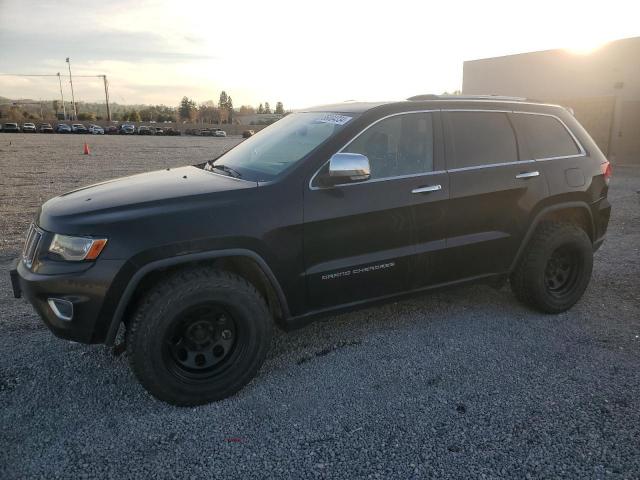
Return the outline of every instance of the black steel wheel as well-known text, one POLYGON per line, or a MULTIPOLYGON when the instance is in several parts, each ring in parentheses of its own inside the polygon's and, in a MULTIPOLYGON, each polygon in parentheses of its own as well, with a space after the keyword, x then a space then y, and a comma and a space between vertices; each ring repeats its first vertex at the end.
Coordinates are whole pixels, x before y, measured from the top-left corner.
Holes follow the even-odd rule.
POLYGON ((544 276, 545 285, 550 295, 559 298, 571 293, 575 287, 576 283, 579 278, 582 267, 582 262, 580 256, 580 252, 570 246, 565 245, 555 250, 552 254, 547 262, 545 269, 544 276))
POLYGON ((243 278, 228 272, 201 267, 177 271, 156 285, 142 300, 127 327, 127 351, 132 370, 143 386, 156 398, 178 406, 192 406, 211 402, 231 396, 247 384, 257 373, 265 358, 270 345, 273 323, 264 299, 254 287, 243 278))
POLYGON ((168 329, 165 338, 163 359, 168 369, 181 378, 192 380, 206 380, 222 369, 226 360, 230 358, 238 340, 237 327, 232 315, 221 306, 214 303, 203 303, 189 308, 176 317, 173 328, 168 329))

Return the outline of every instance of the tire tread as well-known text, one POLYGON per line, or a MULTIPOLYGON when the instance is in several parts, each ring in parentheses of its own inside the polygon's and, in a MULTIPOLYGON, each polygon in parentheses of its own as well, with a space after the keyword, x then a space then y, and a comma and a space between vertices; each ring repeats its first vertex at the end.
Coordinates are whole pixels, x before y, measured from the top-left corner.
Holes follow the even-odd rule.
POLYGON ((545 221, 538 226, 516 267, 510 276, 511 289, 518 300, 528 306, 544 313, 559 313, 558 309, 550 306, 543 301, 537 288, 533 285, 532 272, 542 262, 546 262, 545 253, 545 246, 558 236, 570 233, 576 236, 588 239, 586 232, 581 228, 571 223, 545 221))
MULTIPOLYGON (((126 350, 130 366, 135 376, 148 391, 158 398, 164 399, 174 396, 149 368, 146 362, 138 361, 138 349, 141 344, 138 338, 146 323, 150 310, 163 302, 167 303, 171 302, 169 293, 179 288, 186 283, 193 285, 183 293, 195 292, 203 284, 214 288, 240 290, 253 298, 259 305, 265 316, 270 318, 269 310, 266 301, 254 286, 243 277, 227 271, 203 267, 191 267, 176 271, 168 275, 146 294, 140 301, 128 324, 126 335, 126 350)), ((183 398, 173 399, 170 403, 182 406, 191 406, 206 403, 201 401, 191 401, 186 394, 183 398)), ((220 395, 220 399, 229 396, 241 389, 244 383, 232 386, 220 395)), ((255 362, 249 374, 250 378, 254 376, 261 366, 261 362, 255 362)), ((271 321, 269 321, 268 337, 267 341, 270 343, 272 331, 271 321)))

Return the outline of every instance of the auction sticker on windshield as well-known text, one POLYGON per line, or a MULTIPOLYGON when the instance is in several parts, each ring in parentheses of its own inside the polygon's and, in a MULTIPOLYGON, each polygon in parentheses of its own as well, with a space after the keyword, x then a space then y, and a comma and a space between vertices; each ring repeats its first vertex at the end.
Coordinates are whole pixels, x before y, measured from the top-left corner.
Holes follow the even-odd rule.
POLYGON ((325 123, 329 123, 337 125, 343 125, 352 119, 352 117, 336 114, 328 113, 317 119, 318 122, 325 123))

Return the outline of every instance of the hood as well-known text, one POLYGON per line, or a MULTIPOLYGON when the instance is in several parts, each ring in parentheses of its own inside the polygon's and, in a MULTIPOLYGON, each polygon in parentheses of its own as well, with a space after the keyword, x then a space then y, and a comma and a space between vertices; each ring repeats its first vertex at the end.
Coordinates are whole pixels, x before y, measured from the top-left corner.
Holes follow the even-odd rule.
POLYGON ((44 230, 74 233, 73 225, 111 223, 137 216, 152 215, 160 211, 164 212, 188 209, 205 198, 210 202, 214 202, 213 196, 225 203, 236 197, 235 192, 257 188, 256 183, 216 174, 193 166, 189 166, 140 174, 104 182, 74 190, 51 199, 43 205, 39 217, 39 224, 44 230))

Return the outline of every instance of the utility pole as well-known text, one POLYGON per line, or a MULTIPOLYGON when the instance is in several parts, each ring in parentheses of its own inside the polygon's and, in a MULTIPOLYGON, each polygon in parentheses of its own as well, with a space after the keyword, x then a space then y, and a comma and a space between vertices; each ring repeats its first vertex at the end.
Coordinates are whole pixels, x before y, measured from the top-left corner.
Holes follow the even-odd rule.
POLYGON ((104 83, 105 95, 106 104, 107 116, 108 121, 111 122, 111 115, 109 103, 109 97, 107 75, 102 75, 104 83))
POLYGON ((71 70, 70 63, 70 59, 68 56, 66 59, 66 63, 68 63, 69 72, 69 76, 71 89, 72 98, 72 102, 74 113, 74 120, 77 120, 77 110, 75 102, 74 93, 73 87, 71 70))
POLYGON ((60 89, 61 99, 63 110, 63 118, 65 121, 67 120, 66 115, 66 110, 64 100, 63 91, 61 81, 61 76, 59 71, 57 74, 59 81, 59 85, 60 89))

